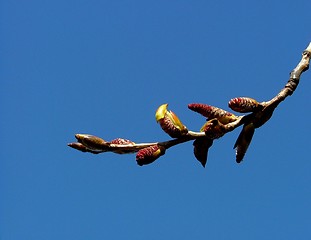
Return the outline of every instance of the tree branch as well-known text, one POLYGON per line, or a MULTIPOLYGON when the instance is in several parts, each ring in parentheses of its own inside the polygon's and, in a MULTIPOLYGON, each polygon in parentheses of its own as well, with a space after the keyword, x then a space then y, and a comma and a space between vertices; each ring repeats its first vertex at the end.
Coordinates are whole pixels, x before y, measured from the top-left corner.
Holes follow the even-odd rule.
POLYGON ((135 143, 126 139, 118 138, 111 141, 106 141, 98 137, 87 134, 75 134, 77 141, 67 145, 82 152, 89 152, 95 154, 106 152, 112 152, 120 154, 133 153, 137 153, 136 158, 138 165, 144 165, 152 163, 165 153, 166 150, 176 145, 190 141, 194 141, 194 154, 197 160, 205 167, 207 160, 208 150, 212 145, 214 140, 222 137, 227 133, 232 131, 243 124, 243 128, 234 146, 236 150, 236 160, 239 164, 243 159, 254 134, 255 130, 265 124, 271 117, 274 111, 282 101, 293 94, 299 83, 301 74, 306 71, 309 67, 311 52, 311 41, 307 48, 303 51, 301 60, 295 68, 291 71, 289 79, 285 86, 275 97, 268 101, 260 103, 251 98, 245 97, 234 98, 229 101, 229 107, 237 112, 250 114, 238 116, 219 108, 205 104, 197 103, 189 104, 188 108, 204 116, 207 120, 199 132, 188 130, 186 127, 172 111, 167 110, 168 103, 161 105, 156 112, 156 120, 167 134, 173 138, 169 140, 161 142, 143 143, 135 143))

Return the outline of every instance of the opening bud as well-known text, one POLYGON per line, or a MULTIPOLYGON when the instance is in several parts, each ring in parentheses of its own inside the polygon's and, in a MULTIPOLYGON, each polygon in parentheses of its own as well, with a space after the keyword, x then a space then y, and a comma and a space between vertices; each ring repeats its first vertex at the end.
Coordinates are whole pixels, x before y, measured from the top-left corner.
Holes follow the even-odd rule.
POLYGON ((168 111, 167 108, 168 104, 162 104, 157 110, 155 116, 156 120, 160 125, 163 130, 170 136, 174 138, 177 138, 187 134, 188 131, 185 125, 183 125, 179 118, 172 111, 168 111))

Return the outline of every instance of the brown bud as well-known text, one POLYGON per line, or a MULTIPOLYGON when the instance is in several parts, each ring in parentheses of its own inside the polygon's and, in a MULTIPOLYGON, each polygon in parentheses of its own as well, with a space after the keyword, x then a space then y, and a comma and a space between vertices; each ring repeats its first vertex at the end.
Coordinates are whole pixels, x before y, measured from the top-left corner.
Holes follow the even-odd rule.
POLYGON ((272 116, 274 109, 272 108, 267 108, 262 112, 258 112, 261 113, 257 115, 253 121, 255 128, 258 128, 265 124, 272 116))
POLYGON ((205 132, 206 137, 212 139, 216 139, 222 137, 227 131, 227 130, 224 124, 222 124, 219 120, 215 118, 208 121, 203 125, 200 131, 203 132, 205 132))
POLYGON ((76 142, 72 143, 69 143, 68 146, 75 149, 83 152, 87 152, 88 148, 87 150, 87 146, 86 148, 83 144, 76 142))
POLYGON ((153 162, 159 158, 161 156, 165 154, 165 150, 167 150, 162 146, 157 145, 153 145, 142 149, 137 152, 136 159, 138 165, 141 166, 149 164, 153 162))
POLYGON ((234 121, 237 120, 237 116, 231 113, 219 108, 205 104, 197 103, 193 103, 188 105, 188 108, 202 115, 210 120, 215 118, 219 120, 222 124, 226 124, 234 121))
POLYGON ((92 135, 86 134, 76 134, 75 136, 79 143, 83 144, 87 149, 96 150, 106 150, 108 146, 109 148, 109 143, 102 139, 98 137, 92 135))
POLYGON ((237 112, 244 113, 249 112, 253 112, 262 109, 262 106, 254 99, 247 97, 237 97, 239 98, 234 98, 230 100, 228 104, 231 109, 237 112))
POLYGON ((208 152, 209 148, 212 146, 213 142, 213 140, 208 138, 198 138, 193 142, 194 150, 194 154, 197 160, 201 163, 204 168, 207 162, 208 152))
POLYGON ((242 161, 250 144, 255 131, 255 128, 253 123, 249 123, 244 125, 242 130, 238 137, 238 138, 234 146, 234 147, 236 150, 236 162, 239 163, 242 161))
POLYGON ((75 143, 69 143, 68 146, 77 150, 84 152, 88 152, 92 153, 97 154, 103 151, 98 150, 95 150, 89 149, 85 146, 82 144, 78 142, 73 142, 75 143))

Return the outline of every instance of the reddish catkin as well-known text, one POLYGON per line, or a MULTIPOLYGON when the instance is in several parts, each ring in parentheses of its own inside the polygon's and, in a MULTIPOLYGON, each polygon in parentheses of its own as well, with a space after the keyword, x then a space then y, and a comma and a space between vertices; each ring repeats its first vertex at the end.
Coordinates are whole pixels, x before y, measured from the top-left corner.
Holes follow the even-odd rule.
POLYGON ((254 99, 247 97, 237 97, 239 98, 234 98, 229 101, 228 106, 234 111, 242 113, 253 112, 257 110, 261 109, 262 106, 254 99))
POLYGON ((167 134, 173 138, 177 138, 181 136, 185 133, 187 133, 187 129, 185 128, 181 130, 181 129, 175 126, 172 120, 167 116, 166 115, 163 119, 159 120, 159 123, 161 127, 167 134))
POLYGON ((136 157, 137 164, 140 166, 152 163, 153 162, 161 156, 165 154, 165 148, 161 146, 157 145, 153 145, 142 149, 137 152, 136 157))
POLYGON ((237 120, 237 117, 233 114, 224 110, 210 105, 198 103, 193 103, 188 105, 188 108, 200 114, 209 119, 212 119, 217 118, 222 124, 226 124, 234 121, 237 120))

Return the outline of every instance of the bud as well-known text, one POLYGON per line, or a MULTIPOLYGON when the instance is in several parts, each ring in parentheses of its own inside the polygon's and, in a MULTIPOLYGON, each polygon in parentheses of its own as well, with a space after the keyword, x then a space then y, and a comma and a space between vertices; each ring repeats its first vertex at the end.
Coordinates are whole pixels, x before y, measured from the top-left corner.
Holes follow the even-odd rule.
POLYGON ((84 134, 76 134, 75 136, 79 143, 83 144, 86 148, 93 150, 105 150, 109 147, 109 143, 102 139, 98 137, 92 135, 84 134))
POLYGON ((101 152, 103 151, 97 150, 92 150, 87 148, 87 147, 80 143, 76 142, 74 143, 69 143, 68 146, 80 151, 85 152, 90 152, 96 154, 97 154, 101 152))
POLYGON ((127 139, 119 138, 118 138, 111 141, 110 142, 110 149, 115 153, 122 154, 133 153, 137 151, 135 148, 131 147, 125 147, 128 145, 135 145, 135 143, 127 139), (113 146, 115 145, 120 145, 118 146, 113 146), (124 148, 122 147, 123 145, 124 147, 124 148))
POLYGON ((142 149, 137 152, 136 159, 138 165, 141 166, 149 164, 153 162, 159 158, 161 156, 165 154, 165 150, 167 150, 162 146, 157 145, 153 145, 142 149))
POLYGON ((247 97, 237 97, 239 98, 234 98, 230 100, 228 104, 231 109, 237 112, 244 113, 249 112, 253 112, 262 109, 262 106, 254 99, 247 97))
POLYGON ((127 139, 119 138, 117 138, 115 139, 111 141, 110 140, 110 144, 126 145, 134 145, 135 143, 127 139))
POLYGON ((89 151, 88 150, 83 144, 76 142, 72 143, 69 143, 68 146, 80 151, 85 152, 89 151))
POLYGON ((219 120, 215 118, 208 121, 204 124, 200 130, 201 132, 205 132, 206 137, 212 139, 216 139, 222 137, 227 131, 227 130, 224 124, 222 124, 219 120))
POLYGON ((172 111, 168 111, 167 108, 168 104, 162 104, 157 110, 155 115, 156 119, 156 120, 160 125, 163 130, 170 136, 173 138, 177 138, 180 137, 188 132, 187 128, 182 123, 179 119, 172 111))
POLYGON ((204 168, 206 164, 207 163, 208 151, 211 146, 212 146, 213 142, 213 140, 208 138, 198 138, 193 142, 194 150, 194 154, 197 160, 201 163, 204 168))
POLYGON ((268 108, 264 108, 261 112, 257 112, 255 116, 255 119, 253 119, 253 123, 255 128, 258 128, 265 124, 272 116, 275 109, 276 108, 270 107, 266 107, 268 108))
POLYGON ((237 116, 231 113, 219 108, 205 104, 197 103, 193 103, 188 105, 188 108, 202 115, 210 120, 215 118, 219 120, 222 124, 226 124, 234 121, 237 120, 237 116))
POLYGON ((250 144, 255 131, 255 128, 253 123, 249 123, 244 125, 242 130, 238 137, 238 138, 234 146, 234 147, 236 150, 236 162, 239 163, 242 161, 250 144))

